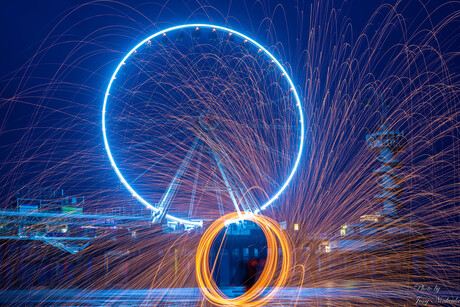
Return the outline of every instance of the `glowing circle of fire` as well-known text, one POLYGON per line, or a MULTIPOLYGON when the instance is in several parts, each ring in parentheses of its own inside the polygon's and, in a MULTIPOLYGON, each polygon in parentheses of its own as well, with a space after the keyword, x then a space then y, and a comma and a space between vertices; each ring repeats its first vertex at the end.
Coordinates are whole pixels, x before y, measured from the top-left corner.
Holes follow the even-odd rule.
POLYGON ((105 93, 102 111, 102 128, 105 150, 114 171, 125 188, 141 203, 152 211, 156 221, 164 220, 191 228, 203 225, 203 219, 212 220, 233 211, 257 214, 273 203, 291 182, 301 160, 305 136, 304 117, 299 96, 287 71, 275 56, 255 40, 237 31, 220 26, 205 24, 186 24, 162 30, 144 39, 128 52, 119 63, 111 77, 105 93), (245 194, 252 186, 262 186, 270 197, 245 194), (209 32, 209 38, 204 44, 200 30, 209 32), (215 203, 217 195, 219 210, 205 207, 215 203), (231 49, 234 54, 224 53, 231 49), (210 190, 215 194, 211 200, 210 190), (209 53, 200 53, 205 48, 209 53))
MULTIPOLYGON (((215 221, 206 231, 201 239, 197 250, 196 259, 196 274, 198 285, 202 293, 208 301, 220 306, 259 306, 271 299, 276 293, 278 289, 286 284, 292 263, 290 245, 290 240, 281 229, 277 222, 269 218, 260 215, 246 214, 239 215, 235 212, 222 217, 215 221), (250 220, 257 224, 262 230, 266 236, 268 252, 265 266, 263 271, 256 283, 244 294, 235 298, 230 298, 224 295, 222 291, 218 288, 212 277, 212 273, 210 269, 209 255, 213 240, 226 225, 243 220, 250 220), (270 291, 266 293, 267 287, 271 287, 270 291), (281 256, 281 265, 279 265, 279 259, 281 256), (280 248, 281 255, 277 254, 280 248)), ((212 266, 214 271, 215 262, 212 266)))

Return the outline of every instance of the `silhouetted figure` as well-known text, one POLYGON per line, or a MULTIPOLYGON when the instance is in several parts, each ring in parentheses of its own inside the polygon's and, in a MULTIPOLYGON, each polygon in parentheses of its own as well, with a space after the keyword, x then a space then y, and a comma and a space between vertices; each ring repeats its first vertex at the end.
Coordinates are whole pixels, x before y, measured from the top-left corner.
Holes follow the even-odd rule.
POLYGON ((257 259, 252 259, 248 262, 247 267, 246 276, 243 285, 245 287, 245 291, 247 291, 255 284, 258 272, 258 263, 257 259))

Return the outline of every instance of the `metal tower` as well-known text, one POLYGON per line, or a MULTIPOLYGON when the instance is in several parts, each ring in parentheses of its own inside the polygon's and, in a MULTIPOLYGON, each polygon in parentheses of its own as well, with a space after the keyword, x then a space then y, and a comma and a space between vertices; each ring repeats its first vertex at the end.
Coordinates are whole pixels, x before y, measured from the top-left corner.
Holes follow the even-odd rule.
POLYGON ((383 215, 387 219, 395 219, 400 217, 401 203, 398 198, 402 191, 402 186, 403 180, 398 176, 397 169, 405 164, 395 158, 396 154, 402 150, 406 146, 406 141, 403 131, 390 130, 384 122, 378 131, 374 133, 366 135, 366 143, 370 150, 376 151, 379 155, 376 159, 381 165, 373 171, 373 175, 378 176, 378 186, 382 189, 381 193, 374 196, 374 200, 383 203, 383 210, 377 214, 383 215))

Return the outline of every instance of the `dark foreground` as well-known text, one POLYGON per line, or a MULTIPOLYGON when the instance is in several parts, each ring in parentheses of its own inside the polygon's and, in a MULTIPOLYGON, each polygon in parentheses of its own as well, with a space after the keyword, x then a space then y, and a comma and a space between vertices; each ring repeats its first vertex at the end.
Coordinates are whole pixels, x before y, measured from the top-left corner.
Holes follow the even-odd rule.
MULTIPOLYGON (((379 287, 375 284, 371 287, 351 285, 341 285, 341 287, 308 288, 282 288, 268 306, 395 306, 460 306, 460 292, 443 289, 439 285, 418 284, 411 288, 393 287, 379 287)), ((9 290, 0 292, 0 305, 5 306, 146 306, 198 306, 202 304, 203 298, 198 288, 174 288, 172 289, 135 290, 103 290, 57 289, 9 290)), ((242 294, 243 288, 234 287, 222 289, 228 296, 234 297, 242 294)))

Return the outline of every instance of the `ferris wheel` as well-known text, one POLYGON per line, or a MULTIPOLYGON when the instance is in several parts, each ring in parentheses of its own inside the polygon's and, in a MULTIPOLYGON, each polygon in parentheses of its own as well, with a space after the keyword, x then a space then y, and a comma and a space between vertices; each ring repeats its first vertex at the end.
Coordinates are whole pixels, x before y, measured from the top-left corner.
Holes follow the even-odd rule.
POLYGON ((286 70, 270 51, 246 35, 224 27, 205 24, 188 24, 162 30, 146 38, 129 51, 119 63, 111 77, 105 94, 102 115, 102 126, 105 149, 113 169, 126 189, 140 202, 152 211, 154 220, 184 225, 185 229, 201 226, 205 220, 213 220, 230 212, 243 212, 256 214, 273 204, 293 178, 301 158, 304 140, 304 121, 301 103, 293 83, 286 70))

